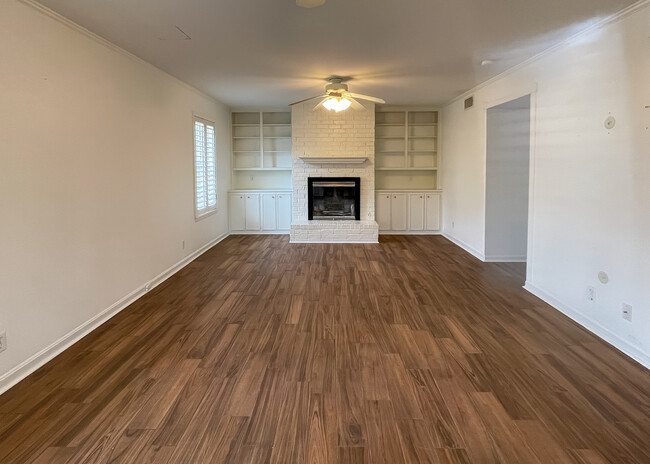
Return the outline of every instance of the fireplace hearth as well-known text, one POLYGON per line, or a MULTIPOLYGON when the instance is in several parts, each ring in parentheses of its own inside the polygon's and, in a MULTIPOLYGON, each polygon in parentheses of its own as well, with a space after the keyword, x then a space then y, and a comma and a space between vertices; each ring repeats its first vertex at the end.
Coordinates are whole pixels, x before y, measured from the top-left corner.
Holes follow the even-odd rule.
POLYGON ((360 220, 360 177, 308 177, 308 220, 360 220))

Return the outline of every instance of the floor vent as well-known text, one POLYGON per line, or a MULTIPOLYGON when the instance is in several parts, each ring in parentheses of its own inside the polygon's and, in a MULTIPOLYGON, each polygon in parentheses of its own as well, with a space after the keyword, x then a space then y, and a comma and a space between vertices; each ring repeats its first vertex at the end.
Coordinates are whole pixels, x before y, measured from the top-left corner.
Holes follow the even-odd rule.
POLYGON ((474 98, 472 95, 464 100, 464 109, 467 110, 473 107, 474 103, 474 98))

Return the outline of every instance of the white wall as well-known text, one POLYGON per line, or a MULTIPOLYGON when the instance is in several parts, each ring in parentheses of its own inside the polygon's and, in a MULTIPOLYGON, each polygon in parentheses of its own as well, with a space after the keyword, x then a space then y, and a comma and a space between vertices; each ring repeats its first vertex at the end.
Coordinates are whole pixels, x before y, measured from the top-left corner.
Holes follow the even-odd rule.
POLYGON ((527 249, 527 241, 530 141, 530 95, 487 109, 486 188, 485 259, 493 261, 525 261, 527 249))
POLYGON ((11 380, 6 373, 89 320, 193 252, 227 232, 227 193, 229 180, 229 108, 202 95, 163 72, 15 0, 5 0, 0 3, 0 331, 6 330, 9 348, 0 355, 0 392, 11 380), (192 113, 216 122, 219 178, 219 213, 195 222, 193 207, 193 162, 192 113))
POLYGON ((475 90, 475 108, 463 111, 461 99, 444 107, 445 134, 444 145, 444 233, 471 250, 484 253, 485 181, 485 108, 491 103, 523 95, 536 88, 533 104, 535 108, 534 151, 529 242, 527 287, 632 356, 650 366, 650 195, 650 56, 648 52, 648 25, 650 21, 650 8, 647 4, 618 20, 581 36, 568 45, 475 90), (632 323, 621 319, 622 301, 634 306, 632 323), (603 122, 610 113, 618 119, 614 130, 605 129, 603 122), (596 300, 590 303, 586 298, 586 286, 596 287, 596 300), (596 276, 601 269, 609 274, 609 284, 600 284, 596 276))

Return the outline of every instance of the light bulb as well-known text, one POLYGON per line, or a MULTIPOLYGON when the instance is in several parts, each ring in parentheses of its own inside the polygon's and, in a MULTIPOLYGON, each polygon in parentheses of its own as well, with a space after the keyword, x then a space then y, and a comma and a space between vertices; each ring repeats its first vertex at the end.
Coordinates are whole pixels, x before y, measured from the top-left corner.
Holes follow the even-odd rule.
POLYGON ((351 103, 348 99, 344 98, 331 97, 322 104, 327 110, 331 111, 340 112, 345 110, 350 107, 351 103))

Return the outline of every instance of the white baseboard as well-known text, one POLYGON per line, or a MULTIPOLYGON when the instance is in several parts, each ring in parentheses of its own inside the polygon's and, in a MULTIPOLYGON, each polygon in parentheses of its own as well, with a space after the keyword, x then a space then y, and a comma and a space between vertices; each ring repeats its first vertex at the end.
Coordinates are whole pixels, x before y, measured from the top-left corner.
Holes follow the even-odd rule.
POLYGON ((442 236, 463 249, 477 258, 482 261, 485 261, 485 256, 480 252, 464 242, 446 233, 443 233, 442 236))
POLYGON ((148 282, 140 286, 92 318, 68 333, 50 345, 13 368, 0 377, 0 395, 8 390, 29 375, 34 372, 117 314, 152 289, 159 285, 208 250, 227 237, 230 233, 224 233, 184 258, 161 273, 148 282))
POLYGON ((230 232, 230 235, 289 235, 291 231, 287 230, 282 230, 264 231, 258 230, 260 231, 240 231, 236 230, 230 232))
POLYGON ((484 261, 489 263, 514 262, 527 262, 527 257, 524 255, 485 255, 484 261))
POLYGON ((441 232, 437 231, 394 231, 380 230, 378 235, 441 235, 441 232))
POLYGON ((539 298, 551 306, 576 322, 597 336, 621 351, 645 367, 650 369, 650 355, 642 351, 641 349, 615 334, 578 310, 569 305, 564 303, 552 294, 526 281, 523 288, 539 298))
POLYGON ((378 241, 298 241, 290 240, 290 244, 378 244, 378 241))

